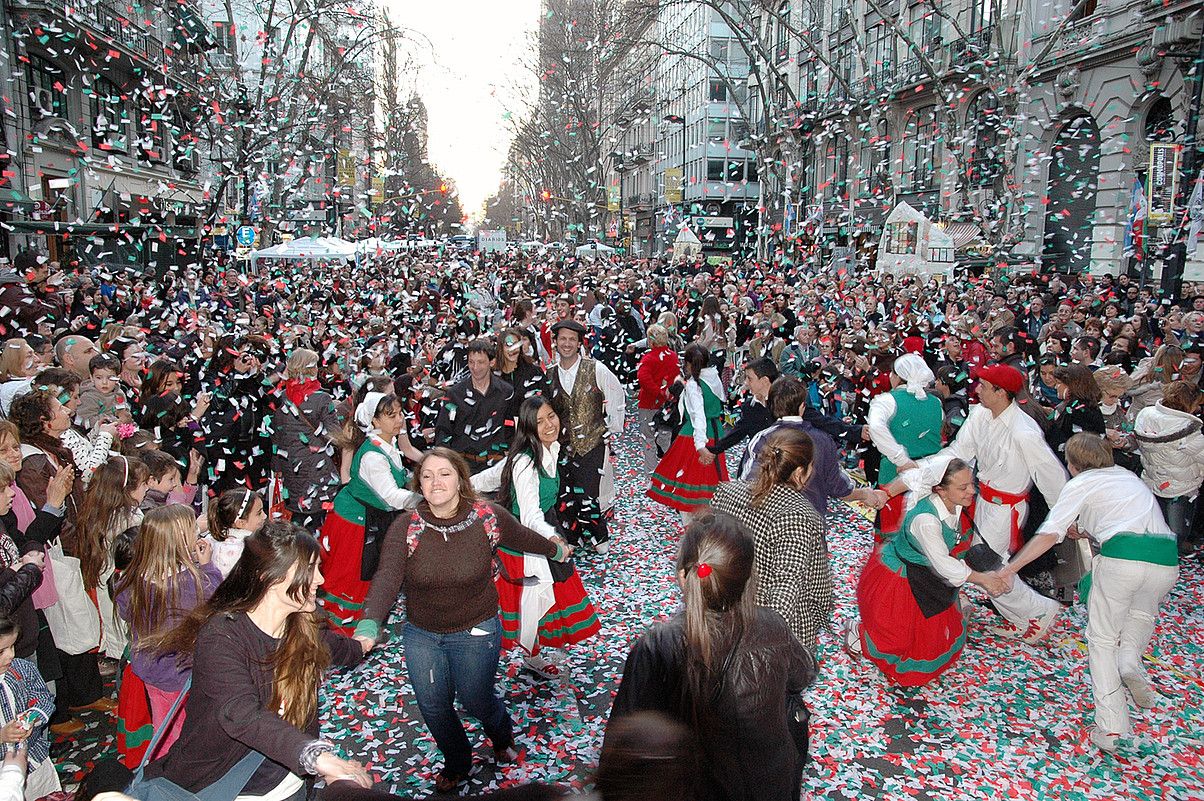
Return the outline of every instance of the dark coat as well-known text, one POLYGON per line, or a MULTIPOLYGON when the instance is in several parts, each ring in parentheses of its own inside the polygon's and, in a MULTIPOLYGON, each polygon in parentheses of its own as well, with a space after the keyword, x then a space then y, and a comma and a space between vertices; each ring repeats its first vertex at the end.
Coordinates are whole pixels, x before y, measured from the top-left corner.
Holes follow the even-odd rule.
MULTIPOLYGON (((705 801, 792 801, 799 797, 802 763, 787 727, 786 697, 800 692, 814 680, 817 668, 813 657, 790 632, 780 614, 770 609, 757 606, 722 682, 716 680, 713 722, 707 731, 694 730, 699 742, 699 798, 705 801)), ((611 721, 641 710, 660 711, 692 727, 683 703, 685 646, 684 617, 680 613, 667 621, 654 626, 636 642, 626 661, 622 681, 611 711, 611 721)))
POLYGON ((334 459, 336 448, 332 441, 340 434, 341 426, 334 402, 329 394, 321 390, 310 393, 297 407, 286 398, 282 390, 275 414, 272 419, 273 471, 280 473, 285 493, 285 506, 292 512, 302 514, 320 514, 327 503, 332 502, 340 487, 338 467, 334 459))

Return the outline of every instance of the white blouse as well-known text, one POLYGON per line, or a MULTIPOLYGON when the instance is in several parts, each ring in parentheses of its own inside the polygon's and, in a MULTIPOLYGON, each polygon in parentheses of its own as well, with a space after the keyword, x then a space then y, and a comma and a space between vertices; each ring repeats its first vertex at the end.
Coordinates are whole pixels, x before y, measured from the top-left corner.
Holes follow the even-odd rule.
MULTIPOLYGON (((539 476, 532 458, 526 453, 514 455, 511 487, 519 509, 518 518, 523 525, 550 539, 559 535, 555 528, 547 522, 540 505, 539 476)), ((500 488, 505 459, 472 477, 473 488, 480 492, 495 492, 500 488)), ((542 464, 544 475, 556 474, 561 445, 558 441, 543 448, 542 464)))

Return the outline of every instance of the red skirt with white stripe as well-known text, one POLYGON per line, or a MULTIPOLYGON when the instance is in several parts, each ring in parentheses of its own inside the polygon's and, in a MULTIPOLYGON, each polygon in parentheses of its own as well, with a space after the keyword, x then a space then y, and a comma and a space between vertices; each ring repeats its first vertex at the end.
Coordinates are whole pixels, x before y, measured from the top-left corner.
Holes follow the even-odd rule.
POLYGON ((590 638, 600 631, 600 621, 576 570, 564 581, 552 583, 550 589, 545 585, 538 587, 520 583, 526 572, 525 568, 526 554, 505 548, 498 547, 497 555, 503 569, 495 581, 498 593, 504 648, 519 646, 524 614, 540 614, 536 638, 530 650, 534 653, 541 647, 564 647, 590 638))
POLYGON ((925 617, 916 601, 907 578, 891 570, 880 558, 880 548, 875 548, 863 570, 857 588, 857 597, 861 620, 860 636, 863 655, 878 666, 889 680, 903 686, 921 686, 935 679, 955 663, 965 645, 966 635, 965 622, 957 603, 929 619, 925 617))
MULTIPOLYGON (((659 463, 650 480, 651 485, 647 493, 651 499, 682 512, 695 512, 709 505, 719 483, 729 480, 724 454, 718 454, 710 465, 704 465, 699 459, 692 436, 679 435, 659 463)), ((714 439, 708 441, 708 445, 714 445, 714 439)))
POLYGON ((356 623, 362 618, 364 600, 372 582, 361 579, 365 526, 346 520, 332 510, 327 516, 320 533, 319 542, 321 549, 321 570, 324 577, 324 582, 318 593, 320 602, 329 615, 331 629, 352 637, 356 623))

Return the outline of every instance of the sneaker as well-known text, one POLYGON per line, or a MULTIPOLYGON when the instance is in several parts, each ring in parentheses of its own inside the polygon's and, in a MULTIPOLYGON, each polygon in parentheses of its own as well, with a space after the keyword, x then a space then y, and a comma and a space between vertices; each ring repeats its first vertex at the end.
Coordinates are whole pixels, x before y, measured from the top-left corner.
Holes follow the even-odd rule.
POLYGON ((857 659, 863 657, 863 653, 860 640, 860 625, 858 621, 854 619, 849 619, 843 625, 841 631, 841 641, 843 650, 852 658, 857 659))
POLYGON ((1117 750, 1118 742, 1121 735, 1113 733, 1104 733, 1097 727, 1093 726, 1090 731, 1089 738, 1090 742, 1102 751, 1111 754, 1117 750))
POLYGON ((1136 706, 1143 709, 1150 709, 1155 706, 1157 695, 1147 680, 1141 676, 1129 676, 1121 675, 1122 680, 1129 691, 1136 706))
POLYGON ((562 674, 560 668, 555 664, 543 656, 538 655, 525 655, 523 658, 524 667, 529 670, 546 679, 554 680, 559 679, 562 674))

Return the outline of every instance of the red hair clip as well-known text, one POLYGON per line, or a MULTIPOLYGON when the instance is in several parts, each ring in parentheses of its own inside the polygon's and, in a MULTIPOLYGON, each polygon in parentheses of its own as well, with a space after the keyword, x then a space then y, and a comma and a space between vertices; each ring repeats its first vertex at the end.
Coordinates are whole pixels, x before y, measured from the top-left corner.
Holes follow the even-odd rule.
POLYGON ((697 565, 697 573, 700 578, 705 578, 711 574, 713 568, 708 564, 704 562, 697 565))

